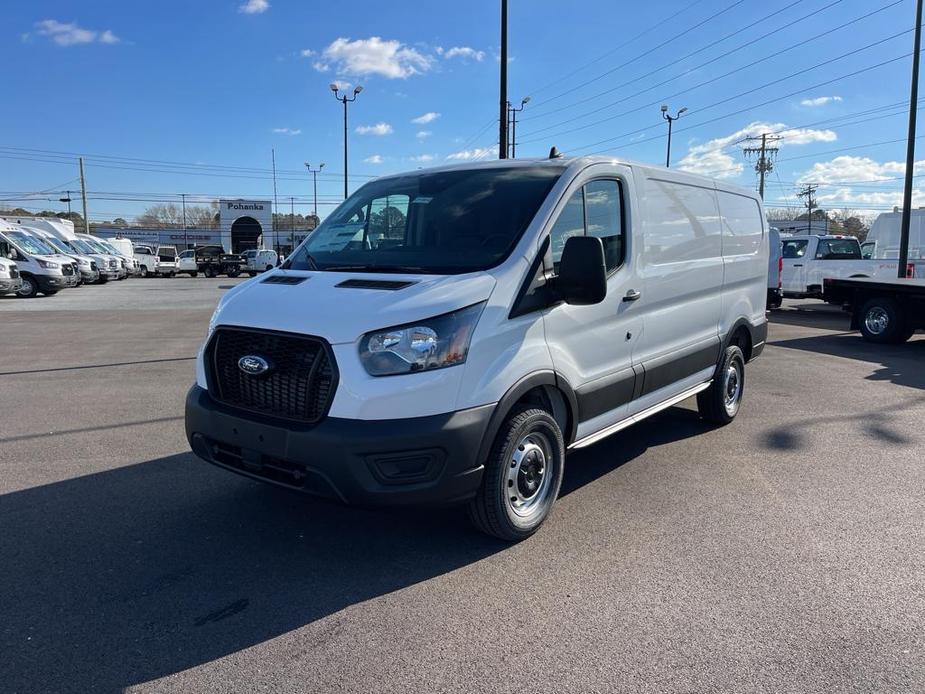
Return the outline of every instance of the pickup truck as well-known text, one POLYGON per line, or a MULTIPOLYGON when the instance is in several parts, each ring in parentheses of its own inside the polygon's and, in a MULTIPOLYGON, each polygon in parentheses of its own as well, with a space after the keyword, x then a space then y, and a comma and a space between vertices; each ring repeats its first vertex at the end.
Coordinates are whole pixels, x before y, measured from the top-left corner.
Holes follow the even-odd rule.
POLYGON ((271 270, 278 265, 278 255, 275 250, 267 249, 251 249, 244 252, 245 265, 243 269, 252 277, 262 272, 271 270))
POLYGON ((925 328, 925 279, 877 277, 879 278, 824 279, 823 298, 827 303, 839 305, 851 314, 851 329, 859 329, 864 339, 870 342, 883 344, 907 342, 917 329, 925 328))
POLYGON ((784 297, 793 298, 822 298, 824 278, 838 278, 869 277, 875 275, 877 262, 863 259, 859 242, 855 237, 821 235, 799 235, 782 237, 782 292, 784 297))
POLYGON ((236 277, 240 275, 245 265, 245 258, 239 254, 226 253, 223 247, 219 245, 211 245, 209 246, 202 246, 195 249, 195 260, 198 271, 203 273, 207 277, 214 277, 221 274, 225 274, 229 277, 236 277))
POLYGON ((138 245, 134 246, 134 255, 138 262, 140 276, 145 277, 156 275, 160 275, 174 277, 177 273, 177 249, 173 246, 159 246, 155 248, 151 246, 138 245))

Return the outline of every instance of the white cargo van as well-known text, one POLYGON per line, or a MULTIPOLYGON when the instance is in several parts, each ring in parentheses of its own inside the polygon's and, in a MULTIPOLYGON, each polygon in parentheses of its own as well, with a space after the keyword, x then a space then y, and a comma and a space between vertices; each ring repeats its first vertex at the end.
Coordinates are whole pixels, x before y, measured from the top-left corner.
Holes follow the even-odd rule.
POLYGON ((0 297, 8 294, 17 293, 21 287, 21 280, 19 274, 17 265, 8 258, 12 253, 9 243, 0 236, 0 297))
POLYGON ((88 234, 77 234, 77 241, 79 241, 82 247, 86 247, 92 250, 98 261, 101 282, 105 282, 109 280, 117 280, 125 276, 125 270, 120 257, 111 253, 109 249, 102 245, 96 237, 88 234))
POLYGON ((53 249, 21 227, 16 226, 0 220, 0 241, 8 259, 14 262, 17 266, 20 277, 20 286, 16 295, 25 298, 31 298, 40 293, 50 297, 61 290, 73 285, 74 268, 70 261, 62 261, 53 249))
POLYGON ((226 292, 213 315, 186 404, 186 432, 193 451, 205 460, 250 477, 354 504, 467 504, 474 523, 486 532, 511 541, 531 535, 547 517, 562 483, 566 450, 585 447, 692 396, 706 420, 725 425, 737 415, 744 392, 746 363, 763 350, 767 329, 765 311, 769 245, 761 202, 753 192, 699 176, 601 157, 486 162, 389 176, 367 183, 336 209, 280 267, 226 292))
POLYGON ((58 253, 71 259, 76 263, 81 283, 96 283, 99 279, 99 272, 94 258, 83 254, 72 247, 68 243, 49 232, 29 227, 23 227, 34 235, 38 236, 58 253))

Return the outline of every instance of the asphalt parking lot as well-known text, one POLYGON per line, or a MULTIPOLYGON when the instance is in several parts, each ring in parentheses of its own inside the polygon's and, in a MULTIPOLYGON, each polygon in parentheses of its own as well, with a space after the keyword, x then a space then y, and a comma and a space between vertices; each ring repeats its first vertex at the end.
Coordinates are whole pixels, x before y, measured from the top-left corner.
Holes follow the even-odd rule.
POLYGON ((798 692, 925 691, 925 334, 902 346, 875 347, 862 342, 841 313, 816 302, 790 304, 774 315, 766 353, 748 367, 745 404, 733 425, 714 430, 701 423, 689 401, 570 457, 562 494, 551 521, 529 541, 511 547, 479 535, 457 511, 366 512, 318 502, 237 477, 191 456, 183 434, 183 401, 213 305, 235 279, 176 278, 126 281, 32 300, 0 299, 0 689, 7 692, 224 691, 335 692, 798 692))

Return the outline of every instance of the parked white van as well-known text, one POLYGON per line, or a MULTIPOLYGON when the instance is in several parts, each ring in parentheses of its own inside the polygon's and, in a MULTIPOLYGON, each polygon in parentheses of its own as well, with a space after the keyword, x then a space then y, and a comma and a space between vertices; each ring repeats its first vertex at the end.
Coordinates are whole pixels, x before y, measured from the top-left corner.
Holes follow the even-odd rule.
POLYGON ((7 241, 0 237, 0 296, 13 293, 17 293, 21 287, 21 280, 19 274, 17 265, 8 258, 12 253, 12 249, 7 241))
POLYGON ((20 277, 20 286, 16 295, 25 298, 31 298, 40 293, 51 296, 73 284, 74 267, 70 261, 62 261, 53 249, 21 227, 0 220, 0 238, 7 258, 16 264, 20 277))
POLYGON ((243 270, 253 277, 262 272, 271 270, 277 266, 279 258, 277 252, 271 249, 250 249, 243 253, 245 264, 243 270))
POLYGON ((694 395, 703 418, 722 425, 736 417, 744 394, 746 363, 762 351, 767 331, 765 312, 769 243, 762 204, 754 192, 699 176, 602 157, 496 161, 396 174, 367 183, 339 206, 281 267, 230 289, 219 302, 197 361, 197 377, 186 401, 186 431, 191 448, 202 459, 250 477, 354 504, 465 504, 480 529, 509 541, 531 535, 548 516, 562 482, 566 450, 582 448, 694 395))
POLYGON ((95 259, 76 250, 63 240, 51 233, 30 227, 23 227, 28 231, 41 239, 58 253, 71 259, 77 266, 79 279, 83 283, 95 283, 100 279, 95 259))

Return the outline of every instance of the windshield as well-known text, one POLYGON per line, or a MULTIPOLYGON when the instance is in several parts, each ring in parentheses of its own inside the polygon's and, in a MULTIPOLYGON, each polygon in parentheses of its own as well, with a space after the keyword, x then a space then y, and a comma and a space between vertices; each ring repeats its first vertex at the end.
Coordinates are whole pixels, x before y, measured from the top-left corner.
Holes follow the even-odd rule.
POLYGON ((73 239, 68 242, 74 249, 82 253, 87 254, 93 254, 97 252, 93 249, 90 245, 86 243, 81 239, 73 239))
POLYGON ((372 182, 362 187, 329 216, 303 243, 292 256, 289 267, 295 269, 456 274, 485 269, 498 264, 509 254, 564 169, 560 167, 537 166, 415 173, 372 182))
POLYGON ((41 255, 54 255, 56 251, 39 239, 23 232, 19 231, 13 231, 9 233, 9 238, 23 251, 41 255))
POLYGON ((56 238, 50 237, 44 237, 45 243, 51 246, 59 252, 65 254, 69 254, 74 252, 66 246, 62 241, 56 238))
POLYGON ((97 240, 95 244, 99 245, 107 254, 121 256, 121 253, 113 246, 107 242, 102 240, 97 240))
POLYGON ((111 254, 108 250, 95 240, 86 238, 82 239, 83 243, 91 248, 92 248, 94 253, 103 254, 111 254))

